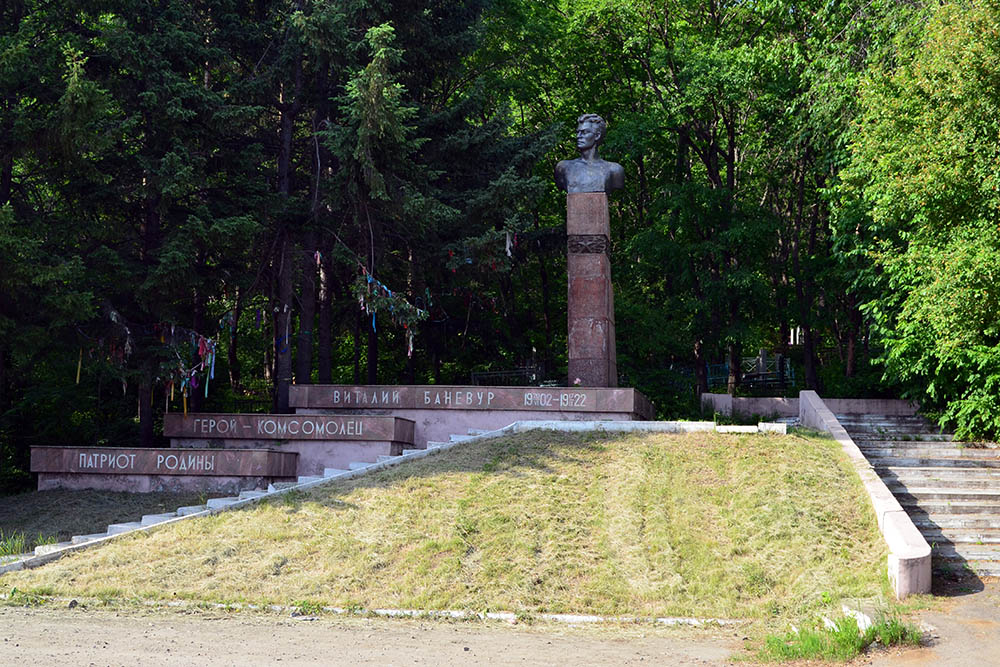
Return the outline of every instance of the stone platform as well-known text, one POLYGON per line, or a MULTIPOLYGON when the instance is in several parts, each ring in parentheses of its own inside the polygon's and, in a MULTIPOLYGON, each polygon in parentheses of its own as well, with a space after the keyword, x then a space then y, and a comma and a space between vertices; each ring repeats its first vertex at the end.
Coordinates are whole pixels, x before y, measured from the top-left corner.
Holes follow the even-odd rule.
POLYGON ((471 429, 494 430, 518 421, 553 420, 596 420, 627 421, 651 419, 654 408, 645 396, 631 388, 491 387, 477 386, 412 385, 298 385, 290 387, 290 405, 296 409, 297 415, 391 415, 415 422, 413 438, 414 447, 425 448, 428 441, 445 441, 451 434, 466 433, 471 429))
POLYGON ((405 448, 414 448, 414 423, 410 420, 393 416, 347 415, 327 415, 227 414, 191 413, 186 416, 177 413, 164 416, 164 435, 171 438, 172 446, 178 448, 221 448, 228 451, 243 449, 264 448, 278 452, 290 452, 298 455, 298 475, 322 475, 326 468, 347 469, 351 462, 374 462, 381 456, 399 456, 405 448))
POLYGON ((227 450, 213 449, 189 449, 182 451, 175 449, 84 447, 32 447, 30 470, 38 474, 38 489, 96 489, 133 492, 170 491, 207 491, 227 493, 256 488, 275 482, 294 480, 297 474, 298 454, 293 452, 280 452, 256 449, 227 450))
POLYGON ((405 449, 426 448, 429 442, 449 441, 453 435, 501 429, 515 422, 560 421, 633 421, 651 419, 654 410, 646 397, 633 389, 416 385, 396 386, 302 385, 290 387, 290 402, 297 414, 262 414, 176 413, 164 415, 164 436, 171 438, 171 449, 68 447, 33 447, 31 470, 39 475, 38 488, 101 489, 136 492, 188 490, 238 492, 303 477, 319 477, 401 455, 405 449))

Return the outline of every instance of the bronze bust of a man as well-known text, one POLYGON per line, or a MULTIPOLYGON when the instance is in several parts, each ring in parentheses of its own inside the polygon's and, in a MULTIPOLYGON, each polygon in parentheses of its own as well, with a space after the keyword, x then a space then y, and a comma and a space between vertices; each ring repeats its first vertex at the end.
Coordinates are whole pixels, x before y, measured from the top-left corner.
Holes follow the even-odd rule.
POLYGON ((603 160, 599 157, 598 147, 604 138, 607 125, 603 118, 595 114, 583 114, 577 120, 577 147, 581 154, 581 158, 560 161, 555 168, 555 180, 558 187, 568 193, 610 192, 620 189, 624 186, 624 170, 620 164, 603 160))

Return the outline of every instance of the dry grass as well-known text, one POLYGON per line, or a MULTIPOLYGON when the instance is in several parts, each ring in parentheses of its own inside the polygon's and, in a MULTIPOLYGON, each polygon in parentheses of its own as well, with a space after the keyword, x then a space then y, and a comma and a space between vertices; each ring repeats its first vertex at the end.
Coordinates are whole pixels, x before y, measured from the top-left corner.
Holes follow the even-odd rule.
POLYGON ((37 589, 63 596, 170 599, 289 604, 301 603, 370 608, 466 609, 762 619, 772 628, 832 606, 845 597, 882 597, 885 551, 864 493, 834 441, 814 437, 704 434, 610 436, 534 432, 466 445, 447 453, 370 476, 244 510, 191 521, 61 560, 38 570, 7 575, 0 580, 0 592, 37 589))

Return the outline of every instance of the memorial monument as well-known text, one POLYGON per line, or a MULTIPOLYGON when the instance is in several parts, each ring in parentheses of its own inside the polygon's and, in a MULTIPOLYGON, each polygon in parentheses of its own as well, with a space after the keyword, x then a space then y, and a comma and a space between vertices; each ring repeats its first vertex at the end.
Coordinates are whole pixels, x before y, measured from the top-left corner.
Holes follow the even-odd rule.
POLYGON ((624 186, 623 166, 601 159, 597 150, 606 133, 606 121, 593 113, 578 118, 577 143, 581 158, 562 161, 555 168, 556 184, 567 193, 568 271, 568 371, 570 387, 513 387, 430 385, 296 385, 289 387, 289 402, 296 414, 166 413, 163 434, 171 439, 171 449, 51 447, 32 447, 31 471, 39 473, 39 489, 59 488, 124 490, 128 491, 193 490, 239 492, 305 476, 312 478, 401 455, 404 449, 433 447, 476 432, 498 430, 519 421, 624 421, 652 419, 655 410, 646 397, 632 388, 617 389, 614 311, 609 254, 609 222, 607 194, 624 186))
POLYGON ((617 378, 613 296, 609 258, 610 236, 607 194, 624 186, 624 171, 621 165, 601 159, 597 150, 606 134, 606 122, 597 114, 584 114, 578 118, 576 137, 580 158, 561 161, 555 166, 555 180, 558 187, 567 192, 568 353, 568 383, 590 387, 617 387, 617 378))

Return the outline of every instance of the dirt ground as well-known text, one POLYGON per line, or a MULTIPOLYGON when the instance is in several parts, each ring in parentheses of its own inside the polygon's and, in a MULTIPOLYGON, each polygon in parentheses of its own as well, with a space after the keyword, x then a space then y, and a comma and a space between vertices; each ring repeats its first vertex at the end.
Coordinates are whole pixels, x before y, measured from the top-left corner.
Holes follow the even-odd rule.
MULTIPOLYGON (((646 626, 529 626, 490 622, 460 622, 340 617, 294 617, 284 614, 129 609, 119 610, 67 605, 35 608, 0 607, 0 664, 109 665, 153 664, 168 667, 196 664, 211 667, 269 664, 296 665, 679 665, 731 665, 734 657, 749 659, 739 628, 669 629, 646 626)), ((920 648, 877 651, 853 661, 851 666, 900 667, 946 665, 950 667, 1000 667, 1000 582, 971 579, 936 592, 944 600, 914 618, 925 632, 926 645, 920 648)))
POLYGON ((935 574, 935 595, 944 600, 934 608, 918 614, 916 620, 924 631, 927 644, 919 649, 912 649, 890 656, 882 655, 861 663, 881 667, 925 667, 937 666, 960 667, 1000 667, 1000 580, 992 579, 982 580, 972 574, 955 580, 935 574))
POLYGON ((650 637, 637 628, 609 633, 578 628, 522 628, 493 623, 446 622, 390 619, 298 618, 251 615, 114 612, 77 607, 73 609, 29 608, 0 608, 0 664, 89 665, 125 665, 154 664, 166 667, 196 665, 211 667, 273 664, 290 665, 670 665, 729 665, 728 657, 742 648, 741 634, 730 629, 695 638, 661 631, 650 637))

